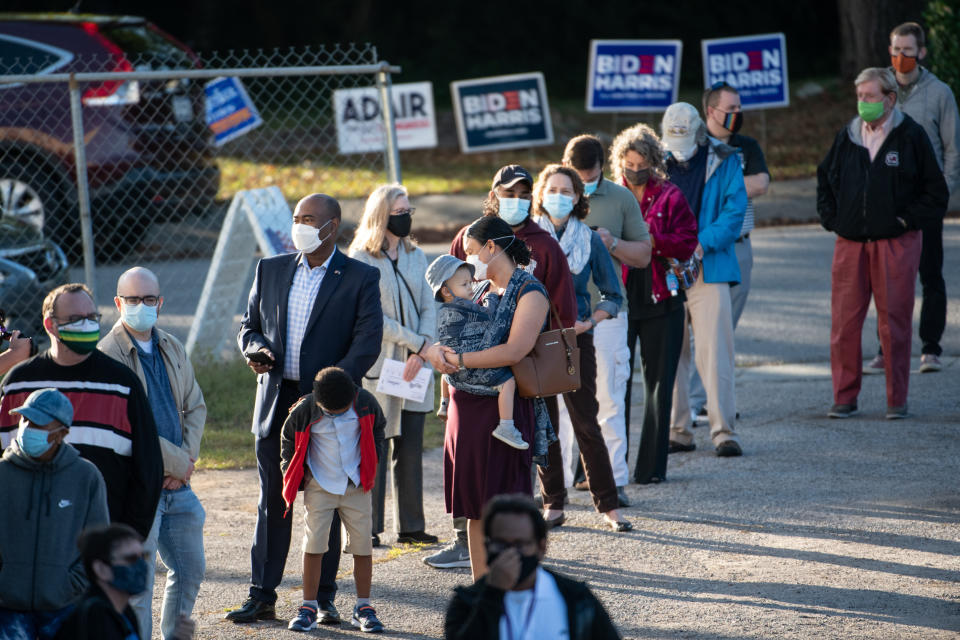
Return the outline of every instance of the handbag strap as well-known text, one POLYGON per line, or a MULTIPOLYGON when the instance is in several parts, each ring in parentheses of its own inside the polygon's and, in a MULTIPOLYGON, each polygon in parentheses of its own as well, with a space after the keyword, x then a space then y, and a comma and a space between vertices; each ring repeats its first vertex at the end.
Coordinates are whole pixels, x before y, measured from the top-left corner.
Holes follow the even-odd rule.
MULTIPOLYGON (((563 325, 555 305, 548 295, 547 297, 551 313, 559 328, 561 339, 562 339, 569 354, 573 347, 569 344, 568 339, 564 331, 565 327, 563 325)), ((529 280, 522 285, 518 291, 517 296, 518 304, 520 296, 524 290, 530 283, 529 280)))

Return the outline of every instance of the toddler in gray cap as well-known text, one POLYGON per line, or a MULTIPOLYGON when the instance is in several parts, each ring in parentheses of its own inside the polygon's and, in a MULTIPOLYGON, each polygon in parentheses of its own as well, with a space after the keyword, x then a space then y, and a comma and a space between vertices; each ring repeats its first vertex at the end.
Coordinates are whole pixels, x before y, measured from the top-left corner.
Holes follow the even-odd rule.
MULTIPOLYGON (((432 262, 426 272, 426 278, 437 300, 442 302, 437 313, 438 341, 460 353, 478 350, 480 342, 490 323, 490 311, 474 301, 487 287, 473 283, 474 267, 452 255, 442 255, 432 262)), ((465 369, 443 376, 441 383, 441 401, 438 416, 446 418, 449 401, 449 384, 469 392, 490 395, 493 390, 498 396, 499 423, 492 436, 517 449, 524 450, 530 447, 514 424, 513 415, 516 384, 511 371, 508 367, 501 367, 493 370, 495 375, 492 381, 485 375, 485 384, 479 384, 475 378, 477 369, 465 369)), ((487 304, 495 304, 497 296, 488 293, 487 304)))

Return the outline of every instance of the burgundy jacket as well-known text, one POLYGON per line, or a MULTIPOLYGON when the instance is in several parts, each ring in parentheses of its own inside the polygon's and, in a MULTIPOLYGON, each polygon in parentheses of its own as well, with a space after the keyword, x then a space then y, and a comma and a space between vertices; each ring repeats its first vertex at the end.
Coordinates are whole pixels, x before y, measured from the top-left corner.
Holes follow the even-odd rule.
MULTIPOLYGON (((697 222, 680 188, 668 181, 651 176, 639 204, 650 233, 653 244, 651 264, 652 269, 651 278, 655 302, 661 302, 670 296, 666 283, 665 258, 674 258, 682 262, 690 258, 693 254, 698 243, 697 232, 697 222)), ((629 189, 629 184, 622 177, 621 184, 629 189)), ((625 282, 628 267, 624 265, 623 277, 625 282)))
MULTIPOLYGON (((573 327, 577 318, 577 307, 574 286, 567 259, 558 242, 528 216, 522 227, 516 231, 516 236, 525 242, 531 251, 534 265, 533 275, 545 286, 551 302, 556 308, 564 329, 573 327)), ((467 259, 463 247, 463 238, 468 227, 464 227, 458 232, 451 245, 450 254, 462 260, 467 259)), ((549 314, 551 329, 557 329, 553 315, 549 314)))

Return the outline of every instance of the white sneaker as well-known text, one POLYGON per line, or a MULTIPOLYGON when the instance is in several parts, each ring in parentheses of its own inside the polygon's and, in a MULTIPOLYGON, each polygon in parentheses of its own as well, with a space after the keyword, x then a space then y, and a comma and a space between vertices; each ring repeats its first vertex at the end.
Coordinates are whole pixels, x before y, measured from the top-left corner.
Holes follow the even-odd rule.
POLYGON ((919 370, 921 373, 936 372, 941 371, 942 365, 938 356, 931 354, 922 354, 920 363, 921 362, 919 370))
POLYGON ((512 447, 521 450, 525 450, 529 448, 529 444, 523 440, 522 435, 515 426, 501 424, 493 431, 492 436, 512 447))
POLYGON ((885 363, 883 354, 879 354, 863 367, 863 374, 881 374, 885 373, 885 363))

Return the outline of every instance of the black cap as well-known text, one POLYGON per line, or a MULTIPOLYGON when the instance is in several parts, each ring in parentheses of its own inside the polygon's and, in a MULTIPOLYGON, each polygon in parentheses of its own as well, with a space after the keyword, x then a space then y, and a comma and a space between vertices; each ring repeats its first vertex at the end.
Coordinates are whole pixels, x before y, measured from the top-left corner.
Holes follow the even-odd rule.
POLYGON ((519 165, 515 164, 505 166, 499 169, 493 179, 491 190, 501 185, 508 188, 523 180, 527 181, 532 188, 534 181, 529 172, 519 165))

